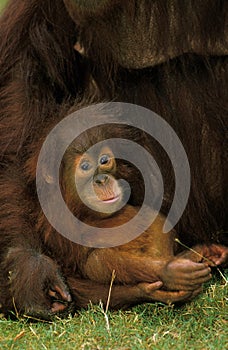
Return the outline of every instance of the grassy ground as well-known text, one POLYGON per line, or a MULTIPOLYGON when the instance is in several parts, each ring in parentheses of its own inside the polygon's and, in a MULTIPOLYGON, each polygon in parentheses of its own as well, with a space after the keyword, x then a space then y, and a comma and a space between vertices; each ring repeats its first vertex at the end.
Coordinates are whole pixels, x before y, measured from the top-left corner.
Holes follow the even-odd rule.
MULTIPOLYGON (((208 283, 204 288, 204 292, 192 302, 182 307, 166 306, 159 303, 142 305, 125 312, 110 312, 106 315, 102 312, 102 308, 97 306, 91 306, 88 311, 81 311, 77 316, 63 320, 56 319, 53 323, 36 322, 26 319, 21 319, 17 321, 10 321, 0 316, 0 349, 84 349, 114 349, 118 350, 137 349, 156 349, 167 350, 172 349, 215 350, 224 350, 228 342, 228 326, 227 285, 224 285, 224 281, 215 277, 212 282, 208 283)), ((6 2, 6 0, 0 0, 0 11, 6 2)), ((228 269, 226 273, 228 278, 228 269)))
MULTIPOLYGON (((204 350, 225 350, 228 342, 228 319, 227 294, 228 288, 220 278, 216 277, 204 287, 203 293, 194 300, 186 305, 177 307, 164 305, 159 303, 151 304, 145 304, 135 307, 128 311, 108 312, 106 316, 101 307, 91 305, 89 310, 82 310, 76 316, 64 320, 56 319, 52 323, 36 322, 26 319, 21 319, 17 321, 10 321, 0 316, 0 349, 88 349, 114 349, 118 350, 137 349, 181 350, 185 349, 204 350)), ((228 269, 225 274, 228 278, 228 269)))

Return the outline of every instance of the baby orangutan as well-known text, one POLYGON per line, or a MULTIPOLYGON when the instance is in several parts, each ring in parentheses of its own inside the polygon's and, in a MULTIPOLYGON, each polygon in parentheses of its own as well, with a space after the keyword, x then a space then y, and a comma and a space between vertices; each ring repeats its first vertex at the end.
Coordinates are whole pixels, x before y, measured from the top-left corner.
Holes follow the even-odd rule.
MULTIPOLYGON (((80 248, 80 254, 79 267, 81 275, 90 280, 106 284, 110 283, 113 270, 115 270, 115 284, 135 284, 141 282, 149 282, 162 281, 164 293, 170 291, 199 291, 201 284, 211 279, 210 268, 206 263, 199 262, 199 257, 193 253, 186 253, 188 260, 183 253, 175 256, 175 230, 164 234, 163 229, 165 218, 162 214, 155 212, 146 207, 147 215, 156 215, 154 222, 143 232, 140 227, 140 220, 131 225, 131 220, 139 213, 139 208, 126 204, 126 190, 119 177, 124 177, 124 172, 121 173, 121 162, 115 159, 114 152, 110 147, 105 145, 83 152, 79 151, 77 139, 71 145, 65 153, 61 166, 62 192, 67 205, 75 216, 89 226, 82 226, 80 234, 81 239, 84 243, 80 248), (140 236, 130 234, 131 227, 134 232, 138 229, 140 236), (116 228, 115 234, 111 237, 109 228, 116 228), (92 225, 93 231, 89 230, 92 225)), ((199 252, 203 253, 203 246, 195 247, 199 252)), ((145 219, 141 216, 141 222, 145 219)), ((88 133, 87 138, 91 139, 88 133)))

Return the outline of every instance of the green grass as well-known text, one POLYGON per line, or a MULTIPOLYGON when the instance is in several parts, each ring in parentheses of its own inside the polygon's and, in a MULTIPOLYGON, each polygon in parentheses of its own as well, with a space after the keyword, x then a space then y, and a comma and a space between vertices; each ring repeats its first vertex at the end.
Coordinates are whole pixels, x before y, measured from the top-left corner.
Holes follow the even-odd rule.
MULTIPOLYGON (((214 349, 219 350, 224 350, 228 342, 228 330, 227 285, 217 277, 205 286, 202 294, 189 303, 183 306, 163 305, 159 303, 145 304, 135 307, 128 311, 108 312, 106 318, 101 307, 91 305, 89 309, 80 311, 76 316, 64 320, 56 319, 51 323, 39 322, 23 319, 16 321, 7 320, 3 317, 0 318, 0 349, 89 349, 138 349, 181 350, 185 349, 204 350, 214 349)), ((228 269, 226 273, 228 278, 228 269)))

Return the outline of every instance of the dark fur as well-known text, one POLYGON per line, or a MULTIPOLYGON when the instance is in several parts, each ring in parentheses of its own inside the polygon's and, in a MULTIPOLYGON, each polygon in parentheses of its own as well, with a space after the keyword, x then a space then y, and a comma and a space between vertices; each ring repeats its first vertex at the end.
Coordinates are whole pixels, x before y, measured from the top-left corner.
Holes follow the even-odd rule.
MULTIPOLYGON (((24 166, 30 155, 30 149, 38 129, 42 128, 59 114, 63 104, 72 105, 75 100, 93 92, 95 80, 102 98, 135 103, 152 109, 168 121, 178 134, 186 150, 191 167, 192 185, 189 203, 177 228, 183 241, 188 244, 211 242, 228 244, 225 223, 225 155, 227 104, 227 34, 225 30, 228 10, 226 1, 202 0, 188 2, 172 1, 109 1, 103 1, 98 11, 96 4, 88 12, 85 1, 78 1, 79 7, 70 9, 71 16, 77 23, 73 22, 67 12, 63 0, 19 0, 10 2, 0 21, 0 92, 1 120, 0 137, 1 167, 0 190, 1 200, 0 219, 1 239, 1 288, 0 301, 6 311, 13 308, 12 296, 21 310, 39 310, 42 305, 50 309, 50 301, 41 294, 35 278, 31 286, 27 280, 35 258, 40 261, 36 276, 42 276, 42 283, 48 288, 57 282, 60 275, 56 271, 55 261, 50 262, 50 277, 45 276, 42 269, 43 253, 50 253, 42 243, 41 232, 35 230, 37 218, 31 214, 36 203, 35 188, 25 182, 24 166), (27 289, 36 290, 37 302, 26 298, 27 289), (84 51, 84 56, 75 51, 73 46, 78 41, 84 51), (8 281, 8 272, 13 270, 13 277, 8 281), (147 50, 146 43, 152 47, 147 50)), ((69 274, 69 281, 78 307, 85 306, 90 299, 95 302, 101 299, 106 300, 108 287, 73 276, 69 274)), ((149 142, 160 161, 166 186, 166 193, 162 212, 167 213, 172 199, 173 183, 170 178, 172 172, 153 142, 149 142)), ((140 300, 138 291, 127 286, 113 291, 113 306, 127 305, 140 300)), ((67 242, 62 249, 63 256, 68 256, 69 248, 67 242)))

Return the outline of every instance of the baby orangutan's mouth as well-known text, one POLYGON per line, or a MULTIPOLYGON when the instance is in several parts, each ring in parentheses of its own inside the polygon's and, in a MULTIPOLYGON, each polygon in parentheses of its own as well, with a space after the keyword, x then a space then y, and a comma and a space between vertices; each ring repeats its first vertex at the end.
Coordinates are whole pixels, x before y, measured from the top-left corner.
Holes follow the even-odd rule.
POLYGON ((106 199, 101 202, 108 204, 113 203, 114 203, 120 199, 120 195, 116 195, 118 196, 113 197, 115 196, 108 198, 110 199, 106 199))

